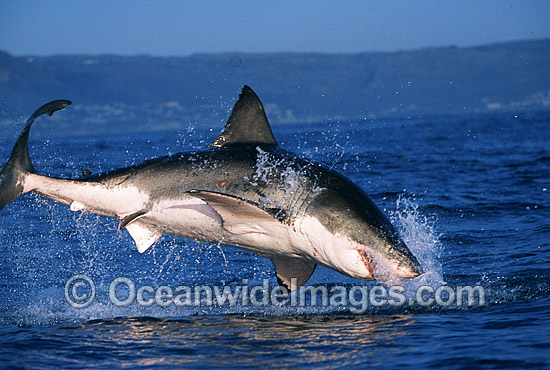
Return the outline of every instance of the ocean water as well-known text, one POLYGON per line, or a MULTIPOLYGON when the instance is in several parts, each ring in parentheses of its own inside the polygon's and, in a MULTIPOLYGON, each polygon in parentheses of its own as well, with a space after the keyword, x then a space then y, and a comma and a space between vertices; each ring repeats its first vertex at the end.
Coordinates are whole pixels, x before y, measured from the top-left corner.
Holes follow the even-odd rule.
MULTIPOLYGON (((307 285, 331 289, 339 287, 358 293, 343 303, 306 300, 303 304, 273 302, 249 304, 240 300, 233 304, 209 304, 206 292, 195 304, 179 305, 161 297, 167 288, 207 286, 234 289, 238 286, 276 286, 271 261, 238 249, 167 236, 141 255, 127 231, 117 231, 117 220, 70 210, 66 207, 27 193, 0 213, 0 368, 201 368, 205 367, 242 368, 315 368, 356 367, 390 368, 409 367, 447 369, 477 368, 496 369, 514 368, 533 369, 550 368, 550 112, 325 123, 314 125, 274 125, 273 132, 282 147, 328 165, 352 179, 387 213, 426 270, 426 275, 404 283, 406 305, 367 305, 363 288, 373 291, 381 284, 350 279, 325 268, 318 268, 307 285), (459 286, 482 287, 485 300, 478 295, 473 305, 458 304, 449 291, 459 286), (111 301, 109 288, 117 278, 124 278, 115 292, 121 301, 143 286, 154 289, 121 307, 111 301), (442 287, 445 292, 435 304, 409 304, 421 287, 433 287, 424 298, 442 287), (85 302, 93 294, 86 282, 95 285, 95 298, 81 309, 68 302, 85 302), (69 285, 74 275, 85 275, 79 286, 69 285)), ((83 168, 97 173, 177 152, 205 149, 222 127, 211 130, 190 125, 179 132, 129 134, 116 136, 34 137, 31 131, 31 157, 38 172, 59 177, 77 177, 83 168)), ((7 161, 18 127, 9 138, 0 138, 0 158, 7 161)), ((48 118, 42 118, 34 125, 47 125, 48 118)))

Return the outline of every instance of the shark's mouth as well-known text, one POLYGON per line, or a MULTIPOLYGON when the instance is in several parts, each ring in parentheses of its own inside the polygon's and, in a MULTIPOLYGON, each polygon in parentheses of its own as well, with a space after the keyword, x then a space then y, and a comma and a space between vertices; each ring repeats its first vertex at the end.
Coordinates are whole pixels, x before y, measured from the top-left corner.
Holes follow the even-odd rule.
POLYGON ((359 251, 362 260, 370 276, 371 276, 376 280, 387 286, 401 285, 401 281, 398 275, 398 264, 397 260, 390 260, 381 256, 378 252, 370 250, 366 251, 359 251))
POLYGON ((367 270, 369 275, 374 278, 374 262, 371 254, 363 251, 359 251, 360 255, 363 262, 367 270))

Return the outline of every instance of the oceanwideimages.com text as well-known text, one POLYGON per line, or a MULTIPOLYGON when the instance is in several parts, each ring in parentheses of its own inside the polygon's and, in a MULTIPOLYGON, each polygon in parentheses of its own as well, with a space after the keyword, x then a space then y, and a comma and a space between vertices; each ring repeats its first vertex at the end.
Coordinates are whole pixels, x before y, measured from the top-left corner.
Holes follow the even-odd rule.
MULTIPOLYGON (((437 306, 444 307, 454 306, 468 308, 485 306, 485 289, 481 286, 453 286, 443 285, 436 288, 426 285, 416 287, 414 292, 407 292, 403 286, 359 285, 303 286, 291 293, 279 285, 273 286, 270 279, 263 279, 262 285, 250 285, 248 279, 242 280, 241 284, 233 286, 229 285, 221 286, 200 285, 192 286, 182 285, 174 287, 166 285, 155 286, 147 285, 137 285, 128 277, 118 277, 109 284, 108 299, 114 306, 125 307, 136 304, 145 307, 157 306, 161 307, 178 306, 176 307, 244 306, 265 307, 270 305, 277 306, 306 307, 304 306, 347 308, 353 313, 364 313, 370 308, 399 307, 420 307, 424 308, 437 306)), ((86 308, 93 303, 97 295, 95 284, 88 276, 79 274, 70 278, 65 285, 65 298, 73 308, 86 308)))

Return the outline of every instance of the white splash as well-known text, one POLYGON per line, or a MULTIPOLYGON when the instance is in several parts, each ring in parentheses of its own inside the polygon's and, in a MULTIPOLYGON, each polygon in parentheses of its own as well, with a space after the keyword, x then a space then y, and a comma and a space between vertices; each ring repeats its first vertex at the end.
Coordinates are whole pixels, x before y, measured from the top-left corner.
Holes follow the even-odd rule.
POLYGON ((403 284, 407 291, 415 291, 417 287, 424 285, 428 285, 435 288, 446 284, 443 279, 442 267, 440 261, 441 245, 439 240, 439 236, 435 229, 434 222, 418 210, 418 205, 413 200, 400 196, 396 202, 397 209, 391 215, 392 222, 398 229, 404 241, 411 251, 417 258, 424 269, 425 273, 416 279, 403 281, 403 284))

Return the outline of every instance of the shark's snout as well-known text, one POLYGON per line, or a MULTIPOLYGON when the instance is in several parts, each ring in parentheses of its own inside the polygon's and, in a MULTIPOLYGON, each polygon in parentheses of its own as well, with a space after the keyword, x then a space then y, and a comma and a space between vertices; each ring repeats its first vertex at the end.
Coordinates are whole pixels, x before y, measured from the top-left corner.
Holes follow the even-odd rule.
POLYGON ((397 263, 397 267, 396 271, 399 278, 409 279, 411 278, 415 278, 423 274, 424 272, 420 264, 416 261, 405 261, 399 262, 395 260, 397 263))
POLYGON ((400 237, 394 234, 395 243, 391 243, 384 249, 388 251, 388 257, 395 267, 396 273, 399 278, 406 279, 415 278, 423 274, 424 270, 418 260, 400 237))
POLYGON ((400 253, 394 248, 387 244, 385 248, 369 248, 364 245, 361 254, 363 262, 372 277, 378 280, 393 284, 398 282, 394 278, 405 279, 411 279, 419 276, 424 273, 423 269, 415 257, 411 254, 412 257, 407 256, 400 253))

